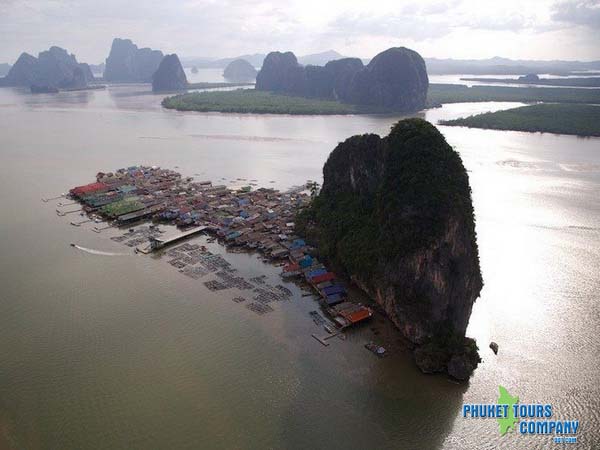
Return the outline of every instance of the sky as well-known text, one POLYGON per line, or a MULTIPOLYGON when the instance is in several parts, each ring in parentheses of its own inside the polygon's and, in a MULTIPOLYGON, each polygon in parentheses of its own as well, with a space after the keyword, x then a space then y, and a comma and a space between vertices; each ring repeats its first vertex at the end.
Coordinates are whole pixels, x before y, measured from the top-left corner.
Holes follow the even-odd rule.
POLYGON ((368 58, 391 46, 405 46, 415 50, 425 57, 476 59, 500 56, 515 59, 531 59, 600 60, 600 0, 254 0, 0 0, 0 62, 14 62, 23 50, 34 55, 52 45, 58 45, 75 54, 79 61, 97 64, 107 57, 113 37, 130 38, 140 47, 149 47, 186 57, 226 57, 277 50, 290 50, 299 55, 334 49, 344 55, 368 58))

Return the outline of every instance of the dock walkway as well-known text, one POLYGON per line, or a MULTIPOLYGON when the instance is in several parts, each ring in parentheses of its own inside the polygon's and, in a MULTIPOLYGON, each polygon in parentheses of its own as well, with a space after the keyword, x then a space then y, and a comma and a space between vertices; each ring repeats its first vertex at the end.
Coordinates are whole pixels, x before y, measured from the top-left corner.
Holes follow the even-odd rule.
POLYGON ((158 250, 175 243, 187 238, 198 234, 210 227, 205 226, 201 226, 175 235, 162 237, 149 237, 150 244, 145 247, 137 247, 137 250, 143 253, 150 253, 153 251, 158 250))

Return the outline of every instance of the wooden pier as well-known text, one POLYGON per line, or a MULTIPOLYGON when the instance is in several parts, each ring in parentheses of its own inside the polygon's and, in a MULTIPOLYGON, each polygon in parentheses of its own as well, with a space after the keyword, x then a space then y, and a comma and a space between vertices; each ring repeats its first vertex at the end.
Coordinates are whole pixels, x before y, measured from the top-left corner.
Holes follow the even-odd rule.
POLYGON ((208 228, 207 226, 201 226, 172 236, 158 237, 150 237, 149 240, 150 242, 148 246, 144 247, 137 247, 137 250, 141 252, 146 254, 163 248, 170 245, 198 234, 202 232, 208 228))
POLYGON ((324 346, 329 346, 328 340, 333 338, 336 337, 342 333, 339 332, 335 332, 324 336, 319 336, 315 334, 311 334, 312 337, 319 342, 324 346))

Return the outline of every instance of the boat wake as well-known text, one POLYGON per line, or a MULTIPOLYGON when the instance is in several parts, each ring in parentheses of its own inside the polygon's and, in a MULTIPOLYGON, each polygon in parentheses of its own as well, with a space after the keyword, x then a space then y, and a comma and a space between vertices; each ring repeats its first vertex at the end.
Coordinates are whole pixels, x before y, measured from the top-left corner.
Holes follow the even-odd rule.
POLYGON ((124 253, 110 252, 92 249, 80 246, 75 244, 71 244, 72 246, 73 247, 77 249, 85 252, 91 254, 105 256, 128 256, 131 254, 127 253, 124 253))

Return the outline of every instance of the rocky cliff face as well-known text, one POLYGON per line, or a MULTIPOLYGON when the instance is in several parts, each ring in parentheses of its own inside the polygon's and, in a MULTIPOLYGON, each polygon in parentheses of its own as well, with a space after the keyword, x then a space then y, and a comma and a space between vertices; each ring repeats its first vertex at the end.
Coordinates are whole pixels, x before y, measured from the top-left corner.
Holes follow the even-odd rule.
POLYGON ((77 62, 76 57, 60 47, 53 46, 47 51, 39 52, 38 59, 26 53, 21 54, 21 55, 4 79, 4 84, 11 86, 29 86, 33 85, 59 88, 85 87, 89 82, 93 81, 93 76, 87 64, 77 62))
POLYGON ((187 79, 183 68, 177 55, 175 54, 171 54, 164 57, 155 73, 153 74, 152 87, 154 92, 167 91, 174 91, 185 90, 188 85, 187 79))
POLYGON ((304 67, 298 64, 296 56, 291 52, 272 52, 267 55, 260 71, 257 75, 256 82, 256 89, 259 90, 286 93, 294 95, 306 95, 306 76, 304 67))
POLYGON ((131 40, 115 38, 112 43, 111 50, 106 62, 104 73, 104 80, 111 82, 152 82, 152 76, 157 69, 163 57, 163 53, 161 51, 144 48, 139 49, 131 40))
POLYGON ((237 59, 228 64, 224 71, 223 75, 225 79, 236 82, 240 82, 253 81, 255 80, 258 72, 256 70, 250 63, 245 60, 241 59, 237 59))
POLYGON ((331 74, 333 86, 330 96, 335 99, 347 102, 350 97, 350 90, 352 81, 357 73, 363 70, 364 66, 361 60, 357 58, 344 58, 337 60, 328 62, 325 66, 325 69, 331 74))
POLYGON ((379 54, 365 67, 358 58, 345 58, 329 62, 324 66, 301 66, 293 53, 272 52, 267 56, 257 77, 256 89, 310 97, 334 99, 347 103, 370 106, 401 112, 415 111, 424 108, 428 89, 428 78, 424 61, 418 53, 408 49, 401 47, 389 49, 379 54))
POLYGON ((80 68, 87 83, 93 82, 95 78, 91 69, 90 65, 86 63, 79 63, 79 68, 80 68))
POLYGON ((398 122, 385 139, 375 135, 355 136, 338 145, 329 157, 323 169, 324 181, 321 192, 310 208, 299 217, 299 231, 317 244, 321 256, 340 268, 380 305, 406 338, 414 344, 417 363, 425 372, 448 371, 457 378, 464 379, 475 368, 479 359, 473 342, 464 337, 474 301, 479 295, 482 285, 468 176, 460 158, 434 126, 420 119, 409 119, 398 122))
POLYGON ((429 82, 424 60, 417 52, 403 47, 389 49, 376 55, 367 66, 356 74, 349 87, 349 94, 345 100, 350 103, 379 106, 402 112, 417 111, 425 107, 429 82))
POLYGON ((37 69, 37 58, 25 52, 21 54, 4 79, 3 84, 7 86, 29 86, 36 83, 37 69))

